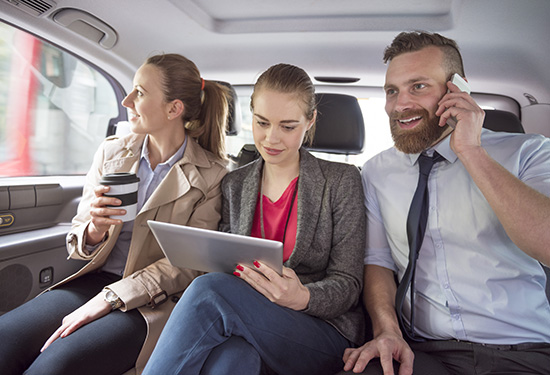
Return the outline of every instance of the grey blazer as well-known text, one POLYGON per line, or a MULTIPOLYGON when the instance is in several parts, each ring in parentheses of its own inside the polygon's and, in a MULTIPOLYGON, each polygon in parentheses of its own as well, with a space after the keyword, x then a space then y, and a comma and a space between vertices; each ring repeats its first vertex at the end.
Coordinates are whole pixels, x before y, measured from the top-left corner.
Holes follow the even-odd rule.
MULTIPOLYGON (((322 319, 334 326, 341 334, 353 343, 361 345, 364 341, 364 313, 359 299, 362 289, 366 223, 364 205, 364 195, 359 171, 355 166, 318 159, 302 148, 300 152, 300 176, 298 182, 297 236, 295 247, 285 266, 293 269, 311 294, 309 305, 303 312, 322 319)), ((226 175, 222 181, 223 209, 220 230, 243 235, 250 235, 255 212, 263 163, 261 158, 226 175)))

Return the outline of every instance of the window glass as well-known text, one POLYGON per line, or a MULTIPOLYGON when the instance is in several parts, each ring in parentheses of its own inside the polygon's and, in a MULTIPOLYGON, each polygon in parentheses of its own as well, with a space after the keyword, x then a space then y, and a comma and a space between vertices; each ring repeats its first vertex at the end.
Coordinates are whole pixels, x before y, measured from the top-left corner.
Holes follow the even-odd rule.
MULTIPOLYGON (((384 111, 385 99, 381 97, 375 97, 371 98, 358 98, 359 103, 362 110, 365 124, 365 140, 363 152, 357 155, 342 155, 314 152, 313 154, 318 157, 324 159, 349 163, 362 167, 366 161, 376 154, 393 146, 387 114, 384 111)), ((227 151, 236 157, 244 144, 253 144, 252 125, 252 117, 250 109, 250 96, 239 96, 239 102, 241 106, 242 118, 242 127, 240 133, 236 136, 231 136, 227 137, 227 151)))
POLYGON ((119 111, 118 101, 112 85, 100 72, 66 52, 27 33, 0 22, 0 176, 27 176, 81 174, 86 173, 92 161, 93 155, 101 141, 105 138, 110 119, 118 117, 119 111))

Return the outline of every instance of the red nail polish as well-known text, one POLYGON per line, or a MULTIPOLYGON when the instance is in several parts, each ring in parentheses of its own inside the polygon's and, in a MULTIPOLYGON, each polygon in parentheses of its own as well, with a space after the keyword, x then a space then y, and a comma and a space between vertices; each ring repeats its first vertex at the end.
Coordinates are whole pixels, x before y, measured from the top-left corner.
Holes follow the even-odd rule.
POLYGON ((254 261, 253 263, 256 268, 260 268, 260 263, 258 261, 254 261))
POLYGON ((240 271, 244 271, 244 269, 241 265, 237 265, 236 268, 236 269, 240 271))
POLYGON ((234 275, 238 277, 242 276, 239 274, 241 273, 234 271, 236 272, 233 272, 234 275))

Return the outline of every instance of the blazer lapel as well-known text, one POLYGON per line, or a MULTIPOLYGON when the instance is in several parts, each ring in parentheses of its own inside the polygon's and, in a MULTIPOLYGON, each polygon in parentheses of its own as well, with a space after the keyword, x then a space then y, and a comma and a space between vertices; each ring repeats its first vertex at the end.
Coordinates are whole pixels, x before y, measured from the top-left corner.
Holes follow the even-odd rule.
POLYGON ((259 158, 252 167, 252 171, 245 178, 243 182, 243 186, 240 199, 241 201, 241 209, 239 223, 238 234, 250 236, 255 213, 260 185, 260 181, 263 164, 263 159, 259 158))
POLYGON ((316 158, 303 148, 300 148, 300 172, 298 184, 298 201, 297 224, 297 234, 295 247, 293 252, 286 263, 288 267, 299 264, 301 260, 307 253, 305 250, 309 249, 315 235, 321 209, 322 200, 325 187, 326 180, 316 158))

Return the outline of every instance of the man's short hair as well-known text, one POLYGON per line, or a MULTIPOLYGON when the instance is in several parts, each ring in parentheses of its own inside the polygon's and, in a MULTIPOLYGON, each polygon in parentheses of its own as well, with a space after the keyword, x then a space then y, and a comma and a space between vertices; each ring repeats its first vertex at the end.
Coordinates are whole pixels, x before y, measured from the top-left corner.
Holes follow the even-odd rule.
POLYGON ((415 52, 427 47, 432 46, 440 48, 444 55, 444 67, 449 76, 455 73, 459 73, 463 77, 465 76, 464 72, 463 61, 457 43, 453 40, 436 33, 430 33, 422 31, 413 31, 411 32, 402 32, 396 36, 390 45, 385 48, 383 59, 385 63, 404 53, 411 52, 415 52))

